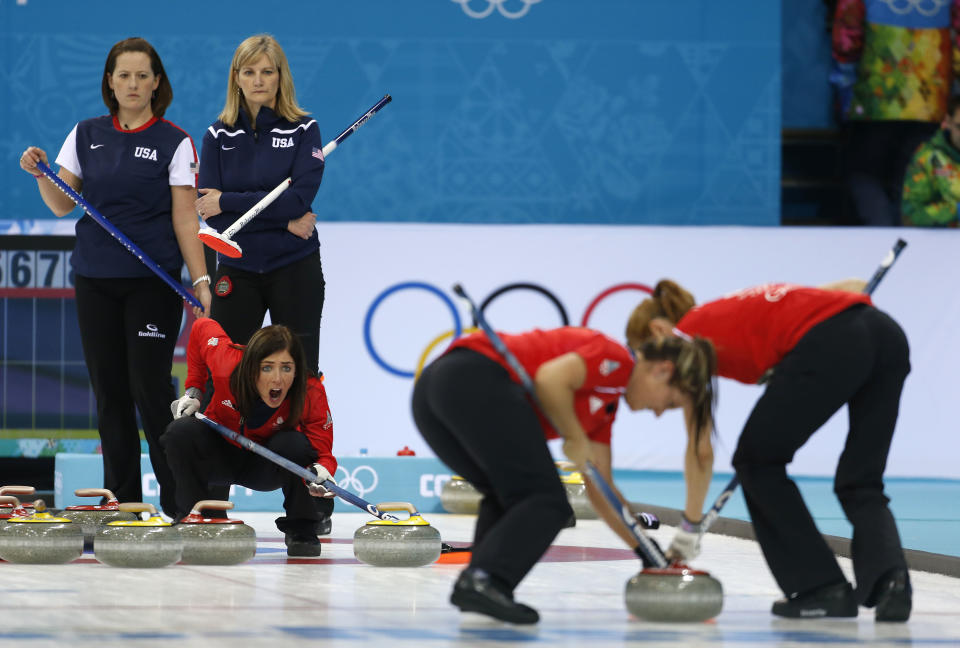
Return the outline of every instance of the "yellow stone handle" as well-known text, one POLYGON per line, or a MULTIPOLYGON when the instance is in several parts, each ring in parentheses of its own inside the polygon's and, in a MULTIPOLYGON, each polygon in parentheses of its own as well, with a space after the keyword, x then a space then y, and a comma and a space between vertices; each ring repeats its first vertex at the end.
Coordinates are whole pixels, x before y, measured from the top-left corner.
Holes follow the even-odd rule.
POLYGON ((376 505, 380 511, 406 511, 413 515, 418 513, 412 503, 406 502, 384 502, 376 505))
POLYGON ((152 504, 139 502, 135 503, 121 503, 118 507, 120 511, 134 513, 149 512, 153 516, 157 516, 157 510, 152 504))

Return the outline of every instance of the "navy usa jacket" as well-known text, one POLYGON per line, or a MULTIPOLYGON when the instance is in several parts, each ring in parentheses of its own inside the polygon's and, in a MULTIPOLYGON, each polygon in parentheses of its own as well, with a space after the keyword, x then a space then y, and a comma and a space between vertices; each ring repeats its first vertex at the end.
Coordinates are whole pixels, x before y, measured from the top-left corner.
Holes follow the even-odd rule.
POLYGON ((276 200, 243 227, 233 238, 243 251, 243 256, 235 259, 219 255, 218 263, 254 272, 265 273, 301 259, 319 250, 319 242, 316 229, 307 241, 289 232, 286 224, 308 212, 319 187, 324 169, 321 136, 315 120, 305 116, 297 122, 286 121, 269 108, 262 107, 257 116, 256 129, 252 128, 246 112, 241 109, 235 127, 228 127, 219 120, 209 127, 203 139, 198 188, 215 188, 221 191, 220 204, 222 213, 207 219, 208 224, 222 232, 288 176, 294 181, 276 200))

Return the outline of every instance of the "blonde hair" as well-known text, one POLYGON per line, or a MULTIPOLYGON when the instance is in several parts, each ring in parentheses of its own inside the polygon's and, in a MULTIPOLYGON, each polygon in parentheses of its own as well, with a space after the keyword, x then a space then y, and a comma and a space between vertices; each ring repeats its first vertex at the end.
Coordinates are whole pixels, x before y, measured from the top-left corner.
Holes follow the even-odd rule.
POLYGON ((656 285, 650 297, 642 301, 634 310, 629 317, 626 329, 626 336, 628 344, 631 348, 637 348, 644 342, 654 336, 650 328, 650 322, 657 317, 665 318, 675 325, 696 303, 691 293, 672 280, 668 279, 661 279, 656 285))
POLYGON ((669 360, 674 363, 675 369, 669 384, 689 396, 692 401, 692 414, 698 442, 702 430, 707 423, 715 430, 714 414, 716 399, 715 378, 717 361, 714 347, 710 341, 701 337, 690 339, 675 337, 665 337, 647 340, 636 347, 646 360, 669 360))
POLYGON ((300 118, 309 114, 297 104, 295 90, 288 62, 283 49, 273 37, 267 34, 259 34, 245 39, 236 49, 229 71, 225 106, 217 118, 228 126, 233 127, 237 121, 243 98, 236 77, 242 67, 257 59, 262 55, 266 55, 276 69, 279 79, 278 88, 274 111, 277 115, 291 122, 297 122, 300 118))

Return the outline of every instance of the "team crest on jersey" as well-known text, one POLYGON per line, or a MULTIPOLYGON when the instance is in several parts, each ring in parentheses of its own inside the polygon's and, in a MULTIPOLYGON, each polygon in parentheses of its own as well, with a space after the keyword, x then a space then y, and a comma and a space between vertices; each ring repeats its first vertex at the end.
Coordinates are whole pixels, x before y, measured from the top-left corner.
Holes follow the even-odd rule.
POLYGON ((608 359, 604 359, 599 366, 599 371, 602 376, 608 376, 618 369, 620 367, 620 363, 616 361, 608 359))
POLYGON ((282 416, 278 416, 274 424, 274 427, 279 427, 283 424, 284 420, 282 416))
POLYGON ((214 347, 218 345, 219 339, 220 338, 214 337, 210 337, 207 342, 208 346, 210 346, 214 347))
POLYGON ((226 400, 221 401, 221 404, 226 406, 232 409, 236 409, 232 403, 229 399, 224 399, 226 400))
POLYGON ((217 282, 215 288, 215 293, 217 296, 224 297, 228 296, 233 290, 232 282, 228 276, 224 275, 217 282))
POLYGON ((294 146, 294 142, 292 137, 273 137, 272 142, 273 148, 289 148, 294 146))
POLYGON ((134 156, 140 158, 156 161, 158 160, 157 154, 156 150, 147 147, 137 146, 135 149, 134 156))

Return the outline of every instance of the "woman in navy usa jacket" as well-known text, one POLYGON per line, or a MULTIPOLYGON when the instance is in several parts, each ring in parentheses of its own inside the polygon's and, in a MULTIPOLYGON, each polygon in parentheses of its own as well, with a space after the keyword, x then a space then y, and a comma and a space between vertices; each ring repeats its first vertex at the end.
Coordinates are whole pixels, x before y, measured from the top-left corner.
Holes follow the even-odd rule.
POLYGON ((273 323, 287 325, 301 338, 310 370, 318 369, 319 331, 324 295, 324 281, 319 252, 319 242, 311 206, 325 169, 319 127, 296 102, 294 85, 286 56, 274 37, 259 34, 243 41, 236 50, 230 66, 225 105, 217 121, 206 132, 202 145, 197 212, 209 225, 222 232, 288 176, 294 180, 290 187, 232 237, 244 252, 241 258, 219 257, 213 293, 211 316, 221 324, 228 336, 238 344, 246 344, 252 334, 261 328, 267 310, 273 323))

